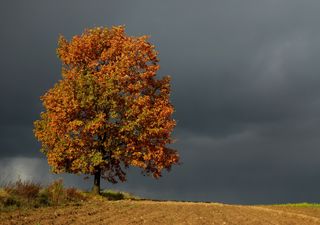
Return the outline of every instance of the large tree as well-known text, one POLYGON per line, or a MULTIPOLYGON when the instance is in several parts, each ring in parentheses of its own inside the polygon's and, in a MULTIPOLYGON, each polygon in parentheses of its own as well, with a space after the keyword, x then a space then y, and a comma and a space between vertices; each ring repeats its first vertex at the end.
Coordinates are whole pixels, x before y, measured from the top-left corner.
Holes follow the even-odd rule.
POLYGON ((69 173, 94 175, 93 193, 100 193, 100 177, 110 182, 115 183, 126 179, 125 167, 134 166, 140 167, 143 173, 157 178, 161 176, 163 169, 170 170, 171 166, 179 163, 179 156, 176 150, 168 147, 173 141, 171 134, 176 123, 172 116, 174 109, 170 101, 170 77, 155 78, 159 67, 157 53, 154 46, 148 42, 148 36, 134 37, 126 35, 124 27, 118 26, 110 29, 102 27, 85 30, 83 34, 75 36, 68 42, 62 35, 58 43, 57 54, 62 62, 62 79, 41 97, 45 111, 41 112, 40 119, 34 122, 34 132, 36 137, 42 144, 42 152, 47 156, 48 162, 54 173, 69 173))

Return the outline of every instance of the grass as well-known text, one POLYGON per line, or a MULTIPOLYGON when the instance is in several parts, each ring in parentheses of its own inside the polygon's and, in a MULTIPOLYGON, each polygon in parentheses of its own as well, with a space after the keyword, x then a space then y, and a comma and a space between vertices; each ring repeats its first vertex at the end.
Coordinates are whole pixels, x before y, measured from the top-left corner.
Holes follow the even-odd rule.
POLYGON ((138 197, 133 195, 133 194, 126 192, 122 192, 106 189, 101 192, 101 196, 102 196, 108 199, 109 200, 140 200, 142 199, 138 197))
POLYGON ((50 206, 58 206, 72 204, 78 204, 87 200, 99 198, 99 199, 116 200, 136 200, 141 199, 127 192, 122 192, 110 190, 103 190, 100 196, 95 196, 89 192, 85 192, 75 188, 65 188, 61 179, 52 182, 52 183, 46 186, 42 186, 41 184, 28 181, 23 181, 19 180, 15 182, 11 182, 1 186, 0 189, 0 211, 12 210, 20 208, 36 208, 50 206))
POLYGON ((20 208, 36 208, 48 206, 53 206, 62 205, 84 201, 87 197, 80 191, 74 188, 64 188, 62 180, 57 180, 53 182, 49 185, 45 187, 38 183, 28 181, 24 181, 18 180, 19 181, 7 183, 0 188, 0 210, 8 210, 20 208))
MULTIPOLYGON (((108 189, 102 190, 100 196, 95 196, 89 192, 85 192, 75 188, 65 188, 61 179, 52 182, 51 184, 44 186, 39 183, 19 180, 15 182, 11 182, 4 185, 0 186, 0 211, 14 210, 20 208, 35 208, 51 206, 57 206, 81 203, 90 199, 105 199, 113 201, 122 200, 144 200, 130 193, 112 190, 108 189)), ((269 206, 292 207, 316 207, 320 208, 320 203, 308 203, 305 202, 301 203, 273 204, 269 206)))
POLYGON ((301 203, 294 203, 278 204, 274 204, 271 206, 283 206, 298 207, 320 207, 320 203, 310 203, 305 202, 301 203))

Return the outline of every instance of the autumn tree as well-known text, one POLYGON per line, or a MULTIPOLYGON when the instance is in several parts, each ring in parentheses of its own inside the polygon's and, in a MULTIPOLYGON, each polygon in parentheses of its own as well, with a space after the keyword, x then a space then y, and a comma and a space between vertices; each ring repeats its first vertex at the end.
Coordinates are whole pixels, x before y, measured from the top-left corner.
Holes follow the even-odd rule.
POLYGON ((159 68, 159 61, 155 47, 148 40, 148 36, 134 37, 126 35, 124 26, 109 28, 100 27, 86 30, 83 34, 75 36, 68 42, 62 35, 58 42, 57 54, 62 63, 62 79, 43 95, 41 99, 45 110, 40 115, 40 119, 34 122, 34 132, 36 137, 42 144, 41 150, 47 157, 53 173, 69 173, 94 175, 93 193, 100 193, 100 177, 112 183, 126 180, 125 169, 131 166, 141 167, 143 173, 159 179, 164 169, 169 171, 172 165, 179 163, 179 156, 177 151, 168 147, 173 141, 171 134, 175 125, 175 121, 172 117, 174 109, 170 101, 170 77, 157 78, 156 74, 159 68))

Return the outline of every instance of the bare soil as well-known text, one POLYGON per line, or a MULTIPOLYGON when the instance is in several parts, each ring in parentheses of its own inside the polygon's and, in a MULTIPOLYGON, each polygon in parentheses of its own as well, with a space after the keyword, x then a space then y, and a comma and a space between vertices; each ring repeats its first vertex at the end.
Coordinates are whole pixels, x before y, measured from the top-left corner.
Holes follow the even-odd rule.
POLYGON ((4 212, 0 212, 0 224, 6 225, 31 224, 35 225, 54 224, 114 224, 118 225, 127 224, 171 224, 205 224, 228 225, 261 225, 265 224, 280 225, 307 225, 320 224, 320 208, 316 207, 271 206, 251 206, 231 205, 216 203, 171 202, 126 200, 114 201, 99 200, 98 199, 76 205, 72 205, 61 207, 52 207, 4 212))

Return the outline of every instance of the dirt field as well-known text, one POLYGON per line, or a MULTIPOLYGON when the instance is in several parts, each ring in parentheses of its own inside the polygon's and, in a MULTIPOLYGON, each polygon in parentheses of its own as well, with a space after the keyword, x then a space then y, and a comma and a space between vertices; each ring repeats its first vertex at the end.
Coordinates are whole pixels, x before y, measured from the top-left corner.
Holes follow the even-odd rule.
POLYGON ((250 224, 259 225, 263 224, 284 225, 307 225, 320 224, 320 207, 303 207, 281 206, 247 206, 229 205, 214 203, 165 202, 149 201, 135 201, 125 200, 117 201, 96 200, 78 205, 53 208, 55 207, 42 208, 31 210, 19 210, 8 212, 0 212, 0 224, 31 224, 35 225, 50 224, 115 224, 119 225, 126 224, 205 224, 228 225, 235 225, 250 224))

